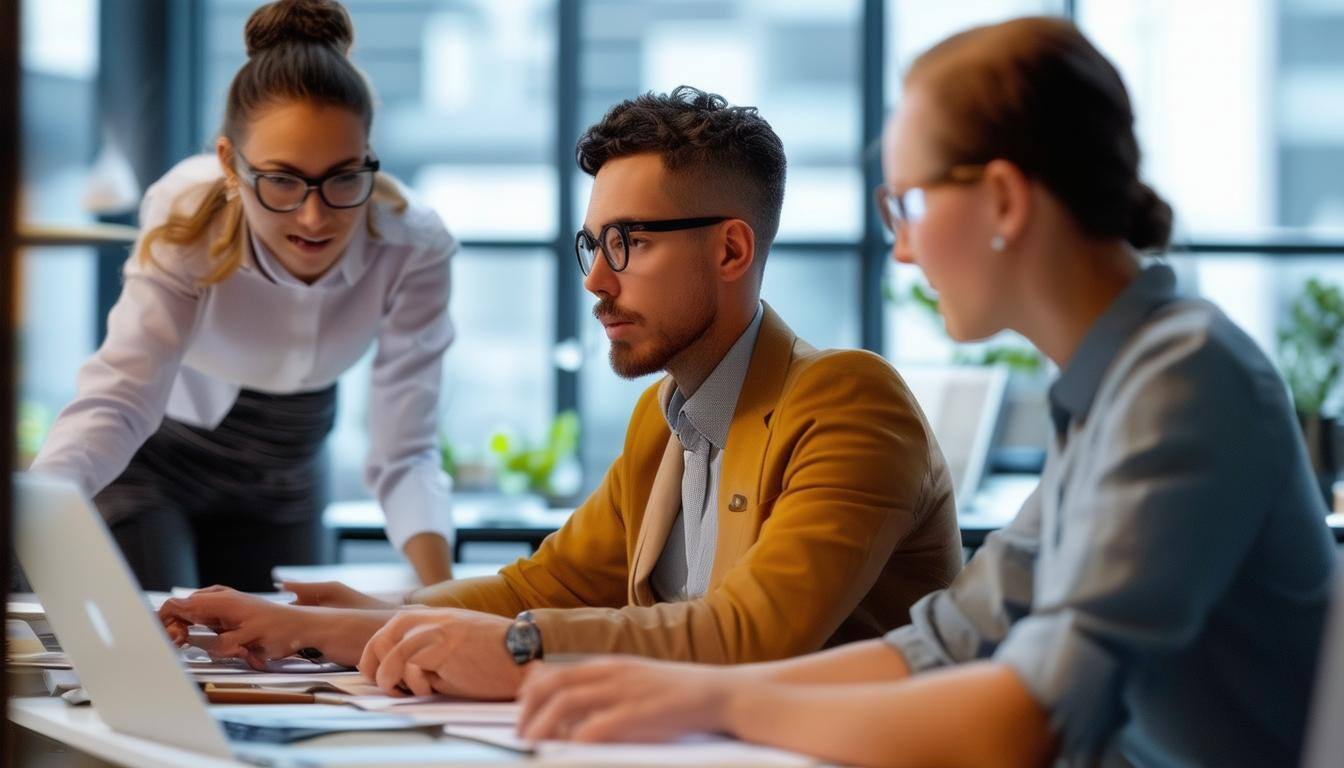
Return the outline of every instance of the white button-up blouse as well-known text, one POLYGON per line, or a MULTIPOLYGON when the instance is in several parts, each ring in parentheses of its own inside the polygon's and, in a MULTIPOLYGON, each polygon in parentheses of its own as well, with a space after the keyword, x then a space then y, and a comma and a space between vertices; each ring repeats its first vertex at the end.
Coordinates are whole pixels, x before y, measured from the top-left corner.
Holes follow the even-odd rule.
MULTIPOLYGON (((369 450, 364 479, 384 509, 388 537, 397 549, 418 532, 437 532, 451 538, 450 480, 441 469, 437 435, 442 358, 455 333, 447 311, 451 258, 458 246, 434 212, 413 202, 400 214, 376 199, 364 207, 378 235, 371 235, 362 217, 344 254, 329 272, 310 286, 292 277, 254 237, 239 268, 222 282, 204 286, 206 240, 186 248, 161 242, 153 245, 154 264, 140 262, 138 241, 124 267, 124 288, 109 316, 107 338, 78 374, 76 398, 58 416, 32 468, 74 477, 91 496, 116 479, 165 415, 193 425, 214 429, 232 407, 241 388, 277 394, 317 390, 331 385, 377 340, 370 398, 369 450)), ((139 215, 143 233, 164 222, 172 210, 191 210, 222 172, 213 154, 184 159, 146 192, 139 215)))

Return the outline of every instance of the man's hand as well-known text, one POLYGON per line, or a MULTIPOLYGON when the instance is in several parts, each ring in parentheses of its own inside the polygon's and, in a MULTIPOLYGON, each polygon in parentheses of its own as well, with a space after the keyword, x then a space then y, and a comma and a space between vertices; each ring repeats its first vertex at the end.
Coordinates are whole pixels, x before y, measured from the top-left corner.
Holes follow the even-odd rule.
POLYGON ((445 694, 485 700, 509 700, 515 696, 524 671, 515 663, 505 647, 505 635, 512 621, 504 617, 461 609, 403 610, 384 625, 368 642, 358 666, 361 672, 385 691, 393 694, 408 691, 415 695, 445 694))
POLYGON ((264 669, 267 660, 290 656, 305 646, 300 639, 307 617, 305 608, 280 604, 224 587, 217 586, 197 591, 188 597, 168 599, 158 611, 172 642, 181 645, 187 644, 189 625, 203 625, 219 634, 218 642, 210 648, 211 656, 217 658, 240 658, 256 669, 264 669))

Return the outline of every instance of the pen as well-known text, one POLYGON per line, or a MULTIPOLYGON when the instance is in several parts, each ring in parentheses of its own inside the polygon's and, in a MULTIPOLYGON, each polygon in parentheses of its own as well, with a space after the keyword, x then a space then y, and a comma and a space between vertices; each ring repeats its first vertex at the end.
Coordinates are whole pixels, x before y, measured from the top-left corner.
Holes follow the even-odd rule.
POLYGON ((318 703, 317 696, 313 693, 217 686, 209 682, 203 687, 208 702, 220 704, 307 704, 318 703))

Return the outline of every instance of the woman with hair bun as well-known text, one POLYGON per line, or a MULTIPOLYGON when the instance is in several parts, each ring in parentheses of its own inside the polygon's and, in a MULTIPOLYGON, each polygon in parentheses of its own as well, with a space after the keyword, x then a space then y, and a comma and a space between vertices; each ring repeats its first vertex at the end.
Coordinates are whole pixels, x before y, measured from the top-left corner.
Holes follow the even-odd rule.
POLYGON ((837 763, 887 766, 1142 765, 1297 765, 1332 572, 1334 547, 1283 382, 1256 345, 1211 303, 1178 295, 1168 266, 1142 266, 1138 252, 1167 245, 1172 210, 1138 178, 1139 158, 1129 98, 1114 67, 1067 21, 1034 17, 973 29, 942 42, 916 60, 905 78, 904 97, 884 137, 884 184, 878 191, 879 211, 895 239, 894 258, 918 265, 934 287, 950 336, 965 341, 1015 329, 1055 362, 1062 373, 1049 392, 1053 429, 1041 483, 1010 525, 990 536, 949 588, 931 593, 911 608, 912 623, 880 638, 789 660, 724 669, 642 661, 602 661, 533 670, 521 690, 521 737, 657 741, 695 730, 804 751, 837 763))
POLYGON ((245 26, 248 59, 232 80, 215 153, 184 159, 146 192, 140 214, 142 234, 125 266, 123 292, 110 313, 106 340, 80 371, 76 399, 61 412, 32 469, 73 477, 94 499, 144 589, 221 583, 247 590, 270 590, 275 564, 321 562, 324 547, 325 443, 336 413, 336 381, 376 341, 369 406, 370 443, 365 480, 385 511, 388 536, 427 584, 451 577, 449 483, 439 464, 437 423, 442 357, 454 334, 447 311, 451 257, 458 247, 435 213, 408 201, 397 183, 382 173, 369 141, 374 99, 365 78, 348 59, 354 32, 346 10, 334 0, 278 0, 255 10, 245 26))

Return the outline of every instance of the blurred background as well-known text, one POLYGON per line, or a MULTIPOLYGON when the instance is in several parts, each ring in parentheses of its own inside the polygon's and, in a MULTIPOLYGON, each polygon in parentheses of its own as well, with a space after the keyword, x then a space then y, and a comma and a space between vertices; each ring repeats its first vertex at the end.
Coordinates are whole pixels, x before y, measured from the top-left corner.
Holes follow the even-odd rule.
MULTIPOLYGON (((956 30, 1021 14, 1060 14, 1073 18, 1119 67, 1135 102, 1146 177, 1177 209, 1176 246, 1168 257, 1187 289, 1217 302, 1283 366, 1304 414, 1329 419, 1339 406, 1338 371, 1327 370, 1344 355, 1344 46, 1344 0, 763 0, 346 0, 357 32, 353 59, 370 77, 380 101, 372 142, 385 168, 436 209, 464 246, 455 263, 451 310, 459 336, 446 358, 440 423, 446 465, 463 490, 534 493, 563 508, 594 488, 620 449, 630 408, 649 380, 621 381, 608 369, 605 337, 592 317, 571 248, 591 181, 574 167, 574 139, 614 102, 687 83, 760 109, 782 137, 791 164, 782 225, 766 271, 764 297, 813 345, 871 348, 903 370, 942 364, 1005 366, 1011 373, 989 460, 990 472, 1030 472, 1040 462, 1047 424, 1041 398, 1052 373, 1024 342, 1006 337, 967 347, 950 343, 915 269, 895 266, 869 201, 879 178, 874 144, 886 113, 899 102, 902 71, 921 50, 956 30)), ((22 219, 29 227, 133 223, 140 193, 177 160, 213 146, 228 83, 244 59, 242 29, 254 0, 22 0, 22 219)), ((34 454, 57 411, 73 397, 76 370, 100 341, 127 249, 126 245, 29 247, 20 258, 19 445, 21 458, 34 454)), ((360 481, 368 424, 368 360, 340 381, 340 415, 331 445, 333 498, 352 501, 369 497, 360 481)))

